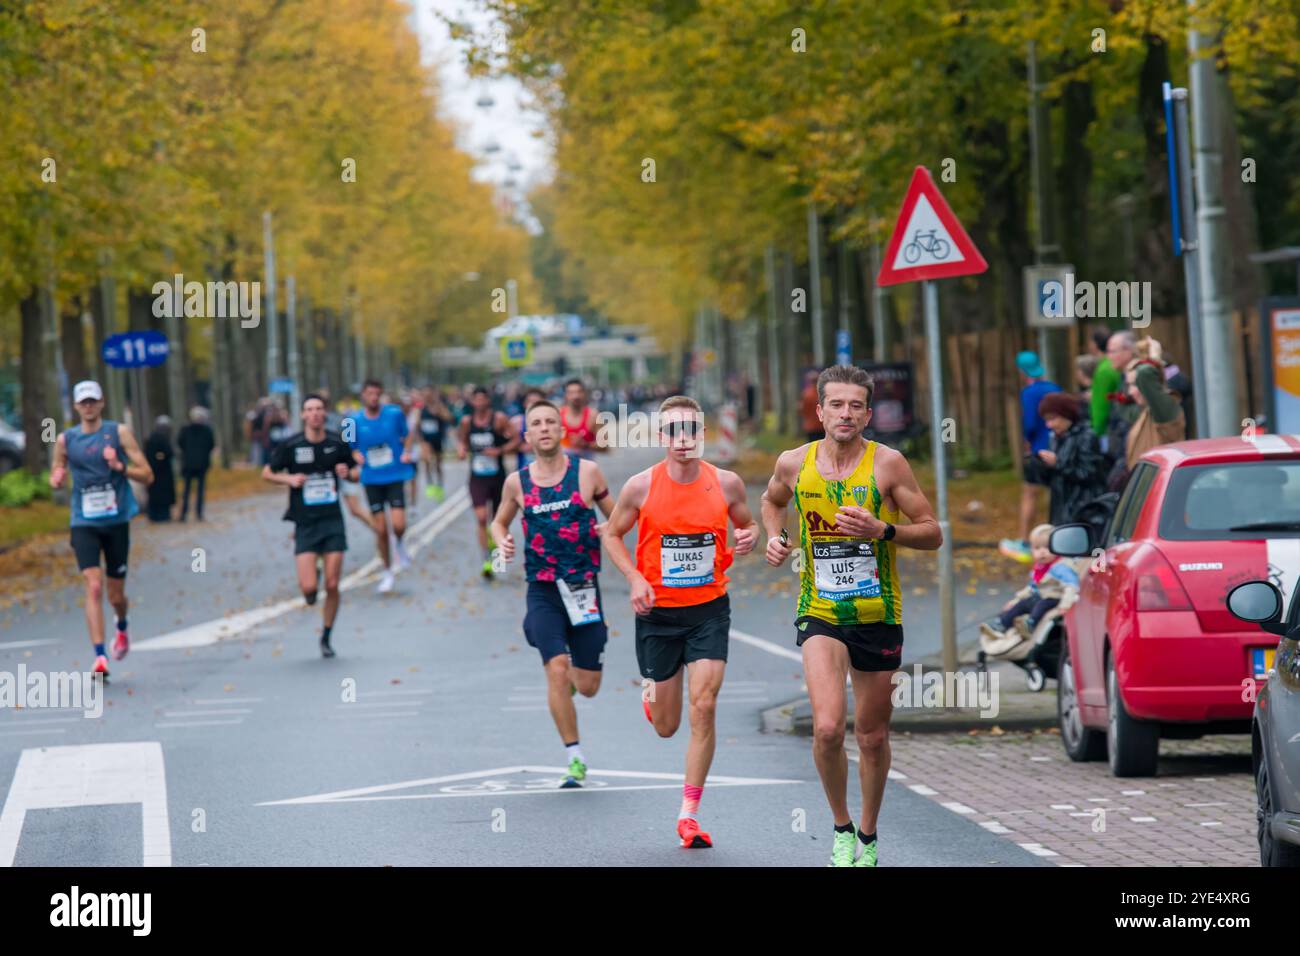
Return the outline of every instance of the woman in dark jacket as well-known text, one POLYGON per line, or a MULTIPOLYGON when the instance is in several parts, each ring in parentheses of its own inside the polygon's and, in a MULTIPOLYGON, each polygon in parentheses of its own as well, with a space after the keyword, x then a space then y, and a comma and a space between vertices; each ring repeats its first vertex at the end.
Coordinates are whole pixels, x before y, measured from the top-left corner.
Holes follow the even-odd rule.
POLYGON ((173 467, 174 452, 172 446, 171 422, 168 416, 163 415, 156 419, 154 428, 145 442, 144 453, 154 473, 154 480, 148 489, 147 513, 150 520, 154 522, 171 521, 171 509, 176 500, 173 467))
POLYGON ((1106 465, 1096 436, 1083 415, 1082 406, 1074 396, 1062 392, 1045 395, 1039 405, 1039 413, 1053 434, 1051 450, 1040 451, 1038 465, 1050 489, 1050 523, 1058 525, 1075 521, 1079 508, 1105 492, 1106 465))

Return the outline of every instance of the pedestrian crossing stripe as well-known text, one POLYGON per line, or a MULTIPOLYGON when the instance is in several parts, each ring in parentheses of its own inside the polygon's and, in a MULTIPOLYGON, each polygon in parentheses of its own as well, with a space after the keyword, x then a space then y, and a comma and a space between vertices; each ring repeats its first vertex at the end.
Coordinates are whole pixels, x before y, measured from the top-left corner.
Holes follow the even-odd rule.
MULTIPOLYGON (((682 774, 615 770, 589 770, 582 789, 561 790, 558 785, 568 774, 567 767, 522 765, 467 772, 259 803, 256 806, 275 806, 396 800, 413 800, 462 797, 612 791, 679 789, 685 780, 682 774), (397 792, 430 787, 438 788, 435 792, 405 793, 397 792), (534 779, 518 779, 523 775, 534 775, 534 779)), ((803 780, 710 775, 705 784, 710 787, 802 784, 803 780)))

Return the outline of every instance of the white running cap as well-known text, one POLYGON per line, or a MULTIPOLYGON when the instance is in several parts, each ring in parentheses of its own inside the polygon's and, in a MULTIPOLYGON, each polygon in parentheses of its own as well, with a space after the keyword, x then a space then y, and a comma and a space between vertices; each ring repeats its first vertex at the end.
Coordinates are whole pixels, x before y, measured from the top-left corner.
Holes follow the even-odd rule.
POLYGON ((103 400, 103 393, 100 384, 92 380, 86 380, 76 384, 73 393, 73 401, 75 405, 86 399, 103 400))

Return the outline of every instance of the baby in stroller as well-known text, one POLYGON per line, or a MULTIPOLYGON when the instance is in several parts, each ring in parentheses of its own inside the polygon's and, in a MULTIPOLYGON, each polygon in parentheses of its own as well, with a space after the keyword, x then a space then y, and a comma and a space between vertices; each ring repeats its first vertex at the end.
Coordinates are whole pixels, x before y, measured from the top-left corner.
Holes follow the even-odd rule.
POLYGON ((1041 690, 1045 679, 1038 657, 1039 642, 1046 636, 1035 633, 1044 619, 1060 606, 1062 611, 1069 607, 1077 597, 1079 585, 1078 572, 1070 562, 1051 553, 1047 545, 1054 526, 1045 523, 1033 529, 1030 536, 1031 554, 1034 562, 1028 583, 1007 602, 996 621, 981 624, 978 659, 981 666, 990 660, 1003 660, 1015 663, 1027 671, 1031 690, 1041 690))

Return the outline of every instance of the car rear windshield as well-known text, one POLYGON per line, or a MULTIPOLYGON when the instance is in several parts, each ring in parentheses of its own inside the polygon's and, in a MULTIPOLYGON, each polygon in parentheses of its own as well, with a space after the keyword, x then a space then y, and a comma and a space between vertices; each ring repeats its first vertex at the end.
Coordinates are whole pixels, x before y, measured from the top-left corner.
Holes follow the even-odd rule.
POLYGON ((1257 461, 1209 465, 1189 465, 1175 469, 1166 492, 1160 520, 1160 536, 1170 540, 1242 540, 1281 537, 1300 537, 1300 460, 1268 459, 1257 461))

